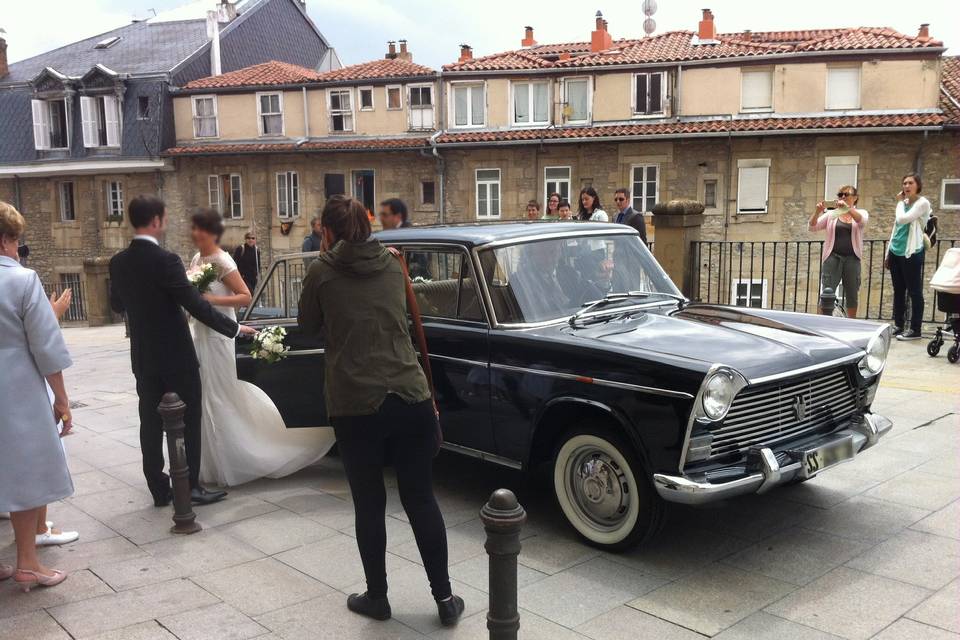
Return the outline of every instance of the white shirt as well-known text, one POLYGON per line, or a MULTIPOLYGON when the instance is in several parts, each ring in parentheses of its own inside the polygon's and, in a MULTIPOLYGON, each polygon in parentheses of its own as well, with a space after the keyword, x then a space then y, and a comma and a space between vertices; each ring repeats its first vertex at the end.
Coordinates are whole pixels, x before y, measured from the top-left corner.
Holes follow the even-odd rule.
POLYGON ((136 234, 133 239, 136 240, 144 240, 152 243, 159 246, 159 240, 153 236, 144 234, 136 234))

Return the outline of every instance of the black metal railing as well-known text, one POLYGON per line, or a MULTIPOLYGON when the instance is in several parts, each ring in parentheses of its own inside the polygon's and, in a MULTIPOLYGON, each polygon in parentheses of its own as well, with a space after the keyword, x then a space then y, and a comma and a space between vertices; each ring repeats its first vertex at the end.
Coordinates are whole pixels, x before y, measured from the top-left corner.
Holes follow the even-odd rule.
MULTIPOLYGON (((760 307, 816 314, 819 304, 823 240, 799 240, 795 241, 696 241, 692 243, 692 258, 695 264, 692 291, 686 293, 695 301, 760 307)), ((861 284, 859 292, 858 318, 888 320, 892 317, 892 288, 889 272, 882 266, 887 250, 887 240, 865 240, 861 260, 861 284)), ((929 282, 945 251, 960 244, 958 239, 941 239, 925 253, 923 276, 926 301, 924 322, 942 322, 945 314, 937 310, 929 291, 929 282)), ((843 290, 839 294, 838 305, 842 305, 843 290)))
POLYGON ((72 297, 70 305, 61 320, 65 322, 83 322, 88 320, 87 312, 86 293, 82 277, 78 274, 69 274, 65 273, 60 275, 60 281, 52 286, 52 293, 59 297, 66 289, 71 289, 72 297))

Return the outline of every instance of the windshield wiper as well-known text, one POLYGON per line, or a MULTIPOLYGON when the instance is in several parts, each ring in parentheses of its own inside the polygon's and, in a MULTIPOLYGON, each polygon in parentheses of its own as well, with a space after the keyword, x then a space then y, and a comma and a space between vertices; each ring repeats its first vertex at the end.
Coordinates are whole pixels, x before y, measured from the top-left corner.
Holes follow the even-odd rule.
POLYGON ((633 299, 643 300, 659 296, 671 298, 677 301, 681 310, 686 300, 684 297, 676 294, 660 292, 630 291, 628 292, 614 292, 607 294, 604 298, 590 302, 585 303, 582 308, 569 318, 568 322, 571 327, 576 327, 579 319, 585 315, 609 305, 614 304, 633 299))

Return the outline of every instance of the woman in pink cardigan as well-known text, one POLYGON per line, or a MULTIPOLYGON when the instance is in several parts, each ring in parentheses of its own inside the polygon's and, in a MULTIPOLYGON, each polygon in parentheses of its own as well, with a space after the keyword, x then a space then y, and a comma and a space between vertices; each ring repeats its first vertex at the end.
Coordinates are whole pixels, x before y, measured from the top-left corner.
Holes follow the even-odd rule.
POLYGON ((861 278, 861 259, 863 244, 863 230, 868 220, 868 211, 857 208, 858 194, 856 187, 847 185, 839 188, 835 208, 828 210, 825 202, 819 202, 809 221, 809 231, 827 231, 823 248, 821 272, 822 287, 836 290, 838 283, 842 282, 848 318, 855 318, 857 314, 858 296, 861 278))

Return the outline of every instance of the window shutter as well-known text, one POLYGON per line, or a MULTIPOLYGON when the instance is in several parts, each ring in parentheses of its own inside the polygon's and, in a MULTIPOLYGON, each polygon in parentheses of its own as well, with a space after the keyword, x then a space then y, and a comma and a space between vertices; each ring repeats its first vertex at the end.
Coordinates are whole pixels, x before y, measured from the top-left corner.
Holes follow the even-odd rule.
POLYGON ((738 211, 749 213, 763 213, 767 211, 767 191, 769 166, 741 166, 739 170, 738 189, 738 211))
POLYGON ((646 113, 648 101, 648 89, 647 85, 648 79, 648 74, 637 74, 635 77, 636 82, 635 99, 634 112, 640 114, 646 113))
POLYGON ((276 175, 277 181, 276 186, 277 192, 278 206, 277 208, 279 217, 284 218, 289 216, 289 212, 287 194, 287 173, 279 173, 276 175))
POLYGON ((97 132, 96 107, 96 98, 85 96, 80 97, 81 116, 83 143, 85 147, 95 147, 99 146, 97 132))
POLYGON ((837 194, 841 186, 850 185, 857 188, 858 168, 859 157, 855 156, 848 157, 826 157, 826 164, 824 201, 831 204, 837 198, 837 194))
POLYGON ((50 134, 49 113, 47 107, 46 102, 41 100, 31 100, 35 148, 39 150, 50 149, 50 134))
POLYGON ((105 123, 107 146, 114 147, 120 146, 120 124, 119 101, 115 96, 104 96, 104 103, 105 123))
POLYGON ((663 73, 654 73, 649 75, 649 109, 648 113, 660 113, 662 110, 662 88, 663 73))
POLYGON ((299 216, 299 177, 297 172, 289 172, 290 191, 289 202, 290 215, 294 217, 299 216))
POLYGON ((827 91, 827 109, 860 109, 860 69, 856 67, 828 68, 827 91))
POLYGON ((754 109, 768 109, 772 107, 772 73, 768 70, 760 71, 743 71, 741 81, 741 108, 745 110, 754 109))
POLYGON ((209 206, 222 214, 219 180, 219 176, 215 175, 210 175, 208 178, 208 198, 209 206))

